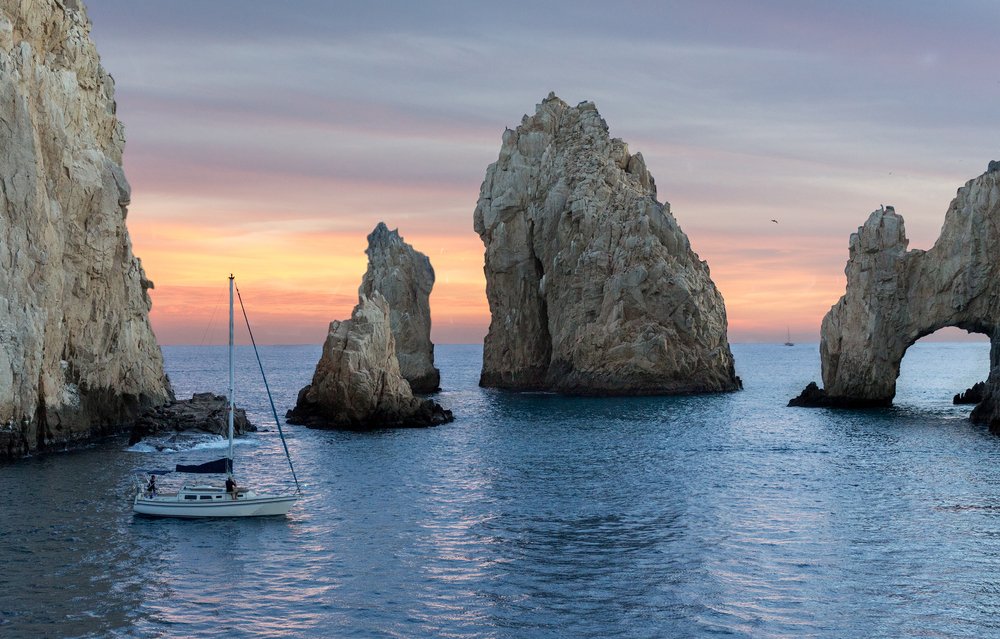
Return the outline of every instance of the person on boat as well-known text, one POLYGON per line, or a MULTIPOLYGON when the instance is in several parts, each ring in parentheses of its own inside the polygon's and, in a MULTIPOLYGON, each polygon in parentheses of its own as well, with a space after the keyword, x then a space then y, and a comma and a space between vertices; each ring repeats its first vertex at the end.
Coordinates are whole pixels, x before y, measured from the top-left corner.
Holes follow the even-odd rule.
POLYGON ((225 486, 226 486, 226 491, 231 495, 234 500, 237 499, 237 484, 234 478, 230 474, 227 478, 225 486))
POLYGON ((146 488, 147 493, 150 498, 155 498, 157 490, 156 482, 156 478, 155 474, 151 475, 146 488))

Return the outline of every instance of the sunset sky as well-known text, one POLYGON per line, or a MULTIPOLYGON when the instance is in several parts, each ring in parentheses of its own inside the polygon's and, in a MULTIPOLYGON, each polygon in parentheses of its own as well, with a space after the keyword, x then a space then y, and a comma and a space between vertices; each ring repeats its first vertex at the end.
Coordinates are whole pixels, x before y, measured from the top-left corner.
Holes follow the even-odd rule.
POLYGON ((571 104, 592 99, 615 135, 643 154, 659 188, 726 299, 731 342, 784 341, 786 325, 796 341, 816 341, 822 316, 844 291, 848 236, 881 204, 892 204, 905 218, 911 248, 930 248, 956 189, 1000 157, 1000 71, 999 4, 990 0, 942 3, 911 1, 605 2, 327 2, 86 0, 102 62, 116 80, 118 113, 126 128, 125 170, 134 191, 128 225, 136 253, 154 282, 152 322, 162 344, 221 343, 226 277, 234 271, 263 343, 319 343, 330 320, 349 317, 365 267, 366 234, 381 220, 430 257, 438 278, 431 300, 435 342, 478 343, 488 328, 482 244, 472 227, 472 215, 487 165, 496 160, 504 127, 513 127, 551 90, 571 104))

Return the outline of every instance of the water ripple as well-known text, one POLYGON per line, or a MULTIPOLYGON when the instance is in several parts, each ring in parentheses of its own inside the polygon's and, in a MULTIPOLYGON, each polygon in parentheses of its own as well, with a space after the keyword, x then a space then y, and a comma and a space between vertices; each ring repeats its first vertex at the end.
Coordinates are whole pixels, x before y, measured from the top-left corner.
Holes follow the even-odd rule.
MULTIPOLYGON (((917 345, 905 359, 895 408, 877 411, 786 410, 784 402, 818 374, 814 352, 766 346, 735 347, 747 391, 716 397, 605 399, 504 393, 477 388, 480 351, 474 347, 441 346, 437 352, 445 386, 437 399, 457 412, 457 422, 433 429, 355 433, 324 432, 292 427, 287 435, 306 494, 287 518, 255 521, 181 521, 133 519, 127 499, 134 469, 209 459, 217 440, 128 451, 122 442, 0 467, 0 636, 8 637, 710 637, 962 637, 1000 634, 1000 442, 965 419, 969 407, 952 407, 950 397, 984 376, 989 354, 986 345, 917 345), (944 355, 950 364, 946 375, 938 367, 944 355)), ((240 380, 252 419, 269 430, 251 436, 238 448, 237 473, 273 488, 288 488, 290 478, 259 382, 240 380)), ((166 363, 180 395, 225 386, 223 349, 165 348, 166 363)), ((292 404, 319 353, 315 347, 270 347, 262 351, 280 407, 292 404)), ((253 354, 241 351, 247 371, 253 354)))

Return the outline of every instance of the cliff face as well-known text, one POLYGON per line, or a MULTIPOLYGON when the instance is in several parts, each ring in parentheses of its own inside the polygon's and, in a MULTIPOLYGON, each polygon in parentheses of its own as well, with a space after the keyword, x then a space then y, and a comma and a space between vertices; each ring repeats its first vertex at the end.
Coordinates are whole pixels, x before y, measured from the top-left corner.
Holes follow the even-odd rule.
POLYGON ((891 207, 875 211, 850 239, 850 255, 845 272, 847 276, 846 293, 823 319, 820 349, 825 396, 821 399, 825 405, 858 406, 891 404, 903 354, 916 340, 948 325, 991 336, 991 370, 984 401, 972 417, 1000 426, 995 408, 1000 374, 1000 263, 997 251, 1000 240, 1000 165, 990 162, 990 170, 959 189, 946 214, 940 237, 929 251, 909 250, 903 220, 891 207))
POLYGON ((699 260, 666 204, 657 202, 655 184, 640 154, 630 154, 625 142, 609 137, 607 126, 591 102, 571 107, 551 93, 517 129, 505 131, 498 161, 488 168, 474 216, 475 229, 485 244, 485 270, 492 321, 485 342, 481 385, 513 389, 548 389, 566 393, 645 394, 731 391, 739 387, 726 335, 727 323, 723 299, 711 279, 707 264, 699 260))
POLYGON ((368 429, 390 427, 429 426, 451 421, 452 414, 429 400, 414 397, 407 381, 402 377, 395 351, 395 342, 391 328, 390 309, 385 299, 376 291, 371 298, 362 295, 349 320, 331 322, 321 358, 317 364, 311 384, 300 390, 296 406, 286 416, 289 422, 322 428, 368 429))
POLYGON ((427 256, 415 250, 400 237, 397 230, 390 231, 381 221, 368 237, 368 267, 359 290, 361 296, 372 297, 377 290, 384 298, 390 308, 390 321, 400 373, 408 381, 413 392, 427 393, 439 390, 440 374, 433 364, 433 344, 430 338, 431 321, 429 299, 435 278, 433 269, 427 256))
POLYGON ((90 25, 81 4, 73 0, 41 0, 34 2, 3 2, 0 6, 0 178, 0 358, 0 457, 15 456, 121 430, 145 407, 162 403, 171 397, 160 353, 148 321, 150 283, 133 253, 124 221, 131 191, 121 168, 124 130, 115 116, 112 79, 102 67, 89 35, 90 25))

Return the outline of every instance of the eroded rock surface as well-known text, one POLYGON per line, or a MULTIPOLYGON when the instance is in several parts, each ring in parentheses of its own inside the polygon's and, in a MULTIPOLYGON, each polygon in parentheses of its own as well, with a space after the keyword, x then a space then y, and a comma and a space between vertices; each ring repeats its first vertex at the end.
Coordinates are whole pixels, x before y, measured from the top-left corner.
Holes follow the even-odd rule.
POLYGON ((551 93, 517 129, 505 131, 498 161, 488 167, 475 213, 475 229, 485 244, 485 270, 492 323, 485 341, 481 385, 519 390, 542 389, 581 394, 649 394, 730 391, 740 387, 727 339, 727 319, 723 300, 710 277, 707 264, 699 260, 666 204, 657 201, 655 184, 640 153, 631 154, 623 140, 610 138, 606 124, 590 101, 571 107, 551 93))
MULTIPOLYGON (((228 437, 228 400, 226 396, 207 392, 193 394, 189 400, 178 400, 146 410, 132 427, 129 444, 134 444, 146 437, 163 435, 165 433, 178 433, 196 431, 228 437)), ((245 409, 237 407, 234 413, 234 434, 239 435, 258 430, 247 418, 245 409)))
POLYGON ((0 457, 12 457, 126 430, 142 409, 172 399, 161 355, 147 319, 151 302, 146 290, 152 287, 132 249, 125 222, 131 192, 122 170, 123 128, 115 116, 114 87, 89 37, 90 24, 81 3, 73 1, 0 2, 0 275, 0 457))
POLYGON ((358 293, 370 298, 377 290, 389 304, 391 329, 395 342, 395 351, 401 375, 408 381, 413 392, 427 393, 439 390, 440 373, 434 366, 434 347, 430 337, 431 322, 429 298, 436 277, 428 257, 403 241, 397 230, 390 230, 381 221, 368 237, 368 266, 358 293))
POLYGON ((296 406, 286 416, 289 423, 321 428, 370 429, 390 427, 430 426, 452 421, 452 414, 430 400, 414 397, 407 381, 402 377, 395 351, 395 341, 391 327, 390 308, 383 296, 377 291, 370 297, 362 295, 349 320, 331 322, 321 358, 317 364, 311 384, 300 390, 296 406))
POLYGON ((920 338, 948 325, 991 336, 991 368, 983 399, 973 413, 973 419, 990 423, 993 430, 1000 428, 1000 413, 997 401, 1000 384, 1000 222, 1000 173, 992 161, 988 171, 959 189, 946 214, 940 237, 929 251, 909 250, 903 219, 890 206, 875 211, 850 239, 850 256, 845 270, 847 277, 846 293, 823 319, 820 349, 826 406, 884 406, 892 403, 901 360, 907 348, 920 338))

